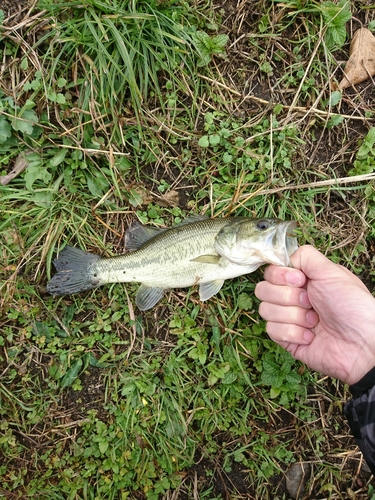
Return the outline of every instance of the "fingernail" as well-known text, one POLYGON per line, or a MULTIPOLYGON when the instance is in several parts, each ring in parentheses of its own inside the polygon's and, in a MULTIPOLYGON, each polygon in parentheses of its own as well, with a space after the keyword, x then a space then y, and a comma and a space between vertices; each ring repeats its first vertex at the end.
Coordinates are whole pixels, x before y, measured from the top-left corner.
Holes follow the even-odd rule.
POLYGON ((311 304, 309 300, 308 295, 306 291, 307 290, 302 290, 300 294, 299 300, 301 305, 305 307, 311 307, 311 304))
POLYGON ((303 334, 303 338, 306 343, 310 343, 314 340, 315 336, 310 330, 305 330, 303 334))
POLYGON ((319 318, 317 314, 314 310, 309 310, 306 314, 306 320, 310 325, 315 326, 316 326, 319 320, 319 318))
POLYGON ((291 271, 289 272, 287 272, 285 276, 287 284, 294 286, 300 286, 302 285, 303 279, 300 273, 299 272, 295 272, 291 271))

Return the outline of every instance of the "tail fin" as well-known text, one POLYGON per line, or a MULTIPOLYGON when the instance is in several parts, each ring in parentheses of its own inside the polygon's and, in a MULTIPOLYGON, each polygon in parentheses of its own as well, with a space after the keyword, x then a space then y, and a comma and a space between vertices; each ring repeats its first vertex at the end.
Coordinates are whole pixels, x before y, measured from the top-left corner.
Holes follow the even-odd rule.
POLYGON ((95 269, 95 263, 102 258, 97 255, 85 252, 77 248, 66 246, 53 262, 55 267, 58 272, 52 278, 47 285, 47 291, 53 295, 67 295, 76 293, 94 288, 102 284, 98 278, 95 269))

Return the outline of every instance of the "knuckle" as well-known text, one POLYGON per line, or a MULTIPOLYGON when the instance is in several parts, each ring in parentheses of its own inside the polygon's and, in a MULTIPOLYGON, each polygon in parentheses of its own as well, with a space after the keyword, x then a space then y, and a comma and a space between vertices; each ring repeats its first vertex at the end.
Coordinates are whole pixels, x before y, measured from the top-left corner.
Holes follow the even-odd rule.
POLYGON ((261 300, 262 298, 263 293, 264 289, 264 285, 266 284, 264 281, 262 282, 257 283, 256 287, 254 292, 257 298, 261 300))
POLYGON ((266 325, 266 330, 267 334, 272 338, 270 339, 276 339, 276 335, 275 334, 277 331, 276 327, 275 329, 276 324, 272 322, 267 322, 266 325))
POLYGON ((285 287, 284 291, 284 295, 283 300, 284 298, 284 303, 288 305, 294 305, 295 303, 295 289, 294 289, 291 287, 285 287))

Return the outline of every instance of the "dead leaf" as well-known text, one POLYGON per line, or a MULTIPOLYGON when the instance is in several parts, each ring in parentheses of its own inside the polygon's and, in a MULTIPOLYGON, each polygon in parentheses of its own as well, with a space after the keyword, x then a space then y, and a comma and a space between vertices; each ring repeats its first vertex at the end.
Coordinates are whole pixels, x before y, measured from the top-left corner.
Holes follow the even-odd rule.
POLYGON ((10 181, 16 177, 26 169, 29 163, 26 158, 25 159, 24 153, 20 153, 17 157, 15 161, 14 166, 10 173, 6 175, 2 176, 0 176, 0 184, 3 185, 7 185, 10 181))
POLYGON ((344 70, 344 77, 338 86, 341 90, 364 81, 366 80, 375 74, 375 36, 366 28, 360 28, 354 33, 350 47, 350 56, 344 70))
POLYGON ((175 206, 179 206, 180 200, 180 196, 178 191, 172 189, 162 194, 159 200, 160 207, 161 206, 166 207, 175 206))
POLYGON ((128 195, 128 201, 133 207, 137 207, 143 205, 147 205, 153 202, 153 198, 148 189, 144 185, 140 184, 133 184, 128 186, 127 185, 128 195))

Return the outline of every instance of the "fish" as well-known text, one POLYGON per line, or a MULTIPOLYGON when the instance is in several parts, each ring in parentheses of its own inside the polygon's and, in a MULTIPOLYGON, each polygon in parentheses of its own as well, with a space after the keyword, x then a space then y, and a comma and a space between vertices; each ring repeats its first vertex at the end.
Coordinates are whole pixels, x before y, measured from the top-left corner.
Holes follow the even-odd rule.
POLYGON ((264 264, 274 264, 282 266, 290 266, 290 256, 298 249, 297 238, 295 234, 296 222, 270 218, 230 217, 226 218, 210 218, 203 216, 190 216, 181 223, 170 228, 160 228, 141 224, 136 222, 129 226, 125 236, 125 246, 127 253, 113 257, 101 257, 93 253, 86 252, 76 247, 66 246, 52 262, 57 272, 47 284, 47 291, 54 296, 68 295, 86 291, 110 283, 139 282, 140 286, 136 296, 136 305, 142 311, 150 309, 158 303, 168 289, 183 288, 199 285, 200 300, 205 301, 217 294, 226 280, 251 273, 264 264))

